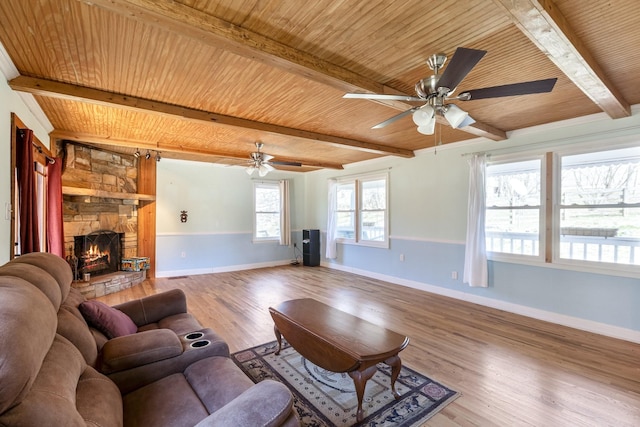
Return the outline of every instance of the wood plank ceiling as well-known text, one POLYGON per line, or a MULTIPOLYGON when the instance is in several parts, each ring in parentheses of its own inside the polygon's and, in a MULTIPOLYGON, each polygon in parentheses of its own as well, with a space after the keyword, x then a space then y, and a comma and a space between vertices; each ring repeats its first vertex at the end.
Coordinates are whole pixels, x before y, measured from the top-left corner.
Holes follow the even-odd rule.
POLYGON ((263 150, 281 160, 302 162, 301 171, 330 168, 387 155, 411 157, 416 150, 482 136, 508 144, 508 131, 605 111, 612 119, 630 115, 630 104, 640 103, 640 54, 636 48, 640 42, 640 3, 636 0, 583 1, 579 0, 512 0, 412 1, 373 0, 362 2, 319 0, 314 2, 242 0, 211 1, 207 0, 3 0, 0 4, 0 40, 21 75, 8 83, 16 90, 32 93, 55 128, 52 137, 100 145, 122 152, 152 149, 167 157, 242 165, 259 140, 265 144, 263 150), (414 83, 432 73, 424 61, 433 53, 442 52, 450 57, 459 45, 489 52, 461 83, 458 91, 555 77, 559 79, 552 93, 458 102, 478 123, 459 130, 442 121, 436 137, 419 134, 409 115, 380 130, 370 127, 418 104, 396 101, 386 103, 341 98, 345 92, 394 93, 414 95, 414 83))

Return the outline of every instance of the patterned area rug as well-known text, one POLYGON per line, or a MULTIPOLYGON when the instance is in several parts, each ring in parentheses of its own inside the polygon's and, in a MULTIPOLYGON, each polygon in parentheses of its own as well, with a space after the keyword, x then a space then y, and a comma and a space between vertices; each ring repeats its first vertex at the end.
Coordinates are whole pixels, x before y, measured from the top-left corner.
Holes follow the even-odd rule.
POLYGON ((390 378, 391 370, 384 362, 377 365, 378 370, 366 384, 363 402, 364 418, 361 423, 356 423, 357 400, 353 381, 348 374, 330 372, 318 367, 305 359, 283 341, 283 349, 277 357, 274 353, 277 349, 277 341, 268 343, 235 353, 231 356, 237 365, 255 382, 268 378, 280 381, 287 385, 294 395, 294 404, 303 426, 312 427, 352 426, 389 427, 401 427, 419 426, 456 398, 460 394, 404 365, 396 382, 396 390, 401 396, 399 400, 395 400, 390 389, 390 378))

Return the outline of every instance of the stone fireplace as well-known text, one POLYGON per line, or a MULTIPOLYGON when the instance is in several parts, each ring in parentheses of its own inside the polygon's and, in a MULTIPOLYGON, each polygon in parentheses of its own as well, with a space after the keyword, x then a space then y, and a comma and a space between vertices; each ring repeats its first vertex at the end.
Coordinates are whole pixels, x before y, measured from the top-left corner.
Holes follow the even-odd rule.
POLYGON ((137 160, 133 155, 119 154, 73 142, 61 141, 58 145, 58 154, 64 158, 64 167, 62 176, 63 194, 64 226, 66 257, 74 272, 74 287, 78 288, 86 297, 90 298, 121 290, 143 281, 145 277, 145 272, 120 272, 120 259, 145 255, 138 254, 137 241, 137 160), (90 273, 90 281, 83 280, 85 273, 90 273))

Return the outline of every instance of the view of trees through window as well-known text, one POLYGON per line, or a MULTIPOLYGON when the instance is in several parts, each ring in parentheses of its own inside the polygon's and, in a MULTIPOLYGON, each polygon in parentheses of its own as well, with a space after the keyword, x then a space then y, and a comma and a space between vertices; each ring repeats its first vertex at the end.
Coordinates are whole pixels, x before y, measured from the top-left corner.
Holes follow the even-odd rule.
POLYGON ((338 185, 337 194, 337 222, 336 220, 337 238, 353 239, 355 236, 355 207, 356 201, 355 182, 346 183, 338 185))
POLYGON ((513 253, 538 256, 540 250, 539 245, 540 208, 541 200, 541 179, 540 175, 541 163, 539 159, 525 161, 488 165, 486 175, 486 212, 485 227, 487 246, 487 250, 496 252, 513 253))
POLYGON ((360 240, 382 241, 385 237, 386 194, 386 180, 381 180, 362 181, 362 197, 361 222, 362 226, 360 232, 360 240))
MULTIPOLYGON (((559 156, 559 190, 553 205, 558 207, 551 218, 541 218, 552 226, 557 237, 558 258, 635 265, 640 265, 640 147, 559 156)), ((540 215, 545 215, 541 208, 541 189, 546 185, 541 176, 541 159, 516 162, 489 164, 486 171, 486 230, 488 251, 536 256, 540 254, 540 215)))
POLYGON ((565 156, 561 158, 560 225, 560 257, 564 258, 640 265, 640 249, 637 245, 640 241, 640 148, 630 148, 594 153, 565 156))
POLYGON ((255 238, 260 239, 280 238, 280 190, 278 184, 276 183, 271 185, 267 184, 256 184, 255 189, 255 238))
POLYGON ((368 245, 386 247, 388 243, 387 201, 388 197, 387 191, 388 174, 369 176, 345 180, 339 183, 336 190, 336 236, 339 238, 368 245))

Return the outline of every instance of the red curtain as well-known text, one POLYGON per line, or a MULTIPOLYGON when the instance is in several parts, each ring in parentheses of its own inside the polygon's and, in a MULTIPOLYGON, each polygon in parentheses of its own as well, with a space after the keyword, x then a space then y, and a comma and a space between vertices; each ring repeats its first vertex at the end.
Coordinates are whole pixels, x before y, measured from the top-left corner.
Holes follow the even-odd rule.
POLYGON ((18 131, 17 144, 16 163, 18 179, 19 207, 19 215, 20 227, 19 231, 21 254, 33 252, 39 252, 39 240, 37 210, 37 200, 36 185, 34 173, 33 142, 33 131, 28 129, 18 131))
POLYGON ((63 216, 62 176, 62 160, 59 158, 55 158, 53 163, 48 163, 47 168, 48 185, 47 186, 47 228, 48 252, 55 254, 63 258, 65 257, 64 247, 63 216))

